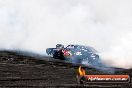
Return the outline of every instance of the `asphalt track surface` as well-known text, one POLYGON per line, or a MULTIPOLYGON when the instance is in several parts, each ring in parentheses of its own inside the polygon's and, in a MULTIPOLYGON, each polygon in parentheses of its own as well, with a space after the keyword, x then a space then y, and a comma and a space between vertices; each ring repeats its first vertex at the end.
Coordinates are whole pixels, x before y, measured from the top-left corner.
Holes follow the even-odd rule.
MULTIPOLYGON (((68 87, 75 88, 103 88, 101 87, 108 88, 128 88, 132 88, 132 82, 121 84, 110 83, 110 84, 103 83, 85 84, 86 85, 78 84, 77 81, 76 76, 78 72, 78 68, 79 64, 77 64, 77 65, 58 60, 54 60, 54 59, 49 57, 37 55, 38 54, 29 53, 14 51, 0 51, 0 88, 41 88, 70 88, 68 87)), ((89 74, 107 74, 103 72, 91 67, 87 67, 86 73, 89 74)), ((131 78, 132 76, 132 69, 122 69, 122 71, 119 71, 114 74, 126 74, 130 75, 131 78)))

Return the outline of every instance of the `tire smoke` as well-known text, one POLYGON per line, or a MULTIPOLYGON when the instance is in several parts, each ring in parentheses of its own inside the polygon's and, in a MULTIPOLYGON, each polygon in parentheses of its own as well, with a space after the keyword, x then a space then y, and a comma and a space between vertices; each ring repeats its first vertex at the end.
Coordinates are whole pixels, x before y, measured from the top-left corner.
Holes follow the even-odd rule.
POLYGON ((46 54, 45 53, 46 48, 50 47, 54 47, 57 43, 61 43, 66 45, 69 44, 75 44, 88 45, 93 47, 101 53, 102 59, 104 62, 112 66, 120 67, 125 68, 132 68, 132 40, 132 5, 131 7, 132 1, 130 0, 93 0, 38 0, 31 0, 33 1, 27 0, 0 0, 0 49, 16 49, 30 51, 42 54, 46 54))

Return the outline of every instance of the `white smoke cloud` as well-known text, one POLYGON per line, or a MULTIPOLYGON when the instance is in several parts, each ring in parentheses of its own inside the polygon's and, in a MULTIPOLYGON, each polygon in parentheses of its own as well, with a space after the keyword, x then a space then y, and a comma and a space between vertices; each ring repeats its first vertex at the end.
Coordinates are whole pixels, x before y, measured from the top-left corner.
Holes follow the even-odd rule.
POLYGON ((112 66, 127 68, 131 68, 132 66, 131 54, 132 50, 132 23, 132 5, 131 7, 132 1, 130 0, 76 0, 0 0, 0 49, 15 49, 26 50, 42 54, 45 54, 45 49, 48 47, 54 47, 57 43, 61 43, 66 45, 69 44, 76 44, 89 45, 95 47, 102 55, 102 60, 108 64, 112 66))

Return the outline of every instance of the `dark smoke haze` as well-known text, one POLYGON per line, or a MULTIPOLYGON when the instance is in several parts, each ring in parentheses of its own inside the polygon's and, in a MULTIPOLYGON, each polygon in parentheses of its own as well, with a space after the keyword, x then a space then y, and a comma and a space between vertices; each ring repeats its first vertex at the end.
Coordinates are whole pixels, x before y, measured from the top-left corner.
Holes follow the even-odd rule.
POLYGON ((45 54, 45 49, 48 47, 54 47, 57 43, 61 43, 66 45, 69 44, 74 44, 89 45, 96 48, 101 54, 102 58, 104 62, 112 66, 127 68, 132 68, 132 26, 132 0, 0 0, 0 49, 17 49, 30 51, 42 54, 45 54))

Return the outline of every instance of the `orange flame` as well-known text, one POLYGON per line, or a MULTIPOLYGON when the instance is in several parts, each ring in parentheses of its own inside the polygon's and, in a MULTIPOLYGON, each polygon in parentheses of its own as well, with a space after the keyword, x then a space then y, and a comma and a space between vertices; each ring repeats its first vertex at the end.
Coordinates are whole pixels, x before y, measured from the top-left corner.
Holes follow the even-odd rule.
POLYGON ((84 76, 85 74, 85 70, 83 68, 82 69, 80 65, 78 70, 79 72, 80 77, 81 76, 84 76))

